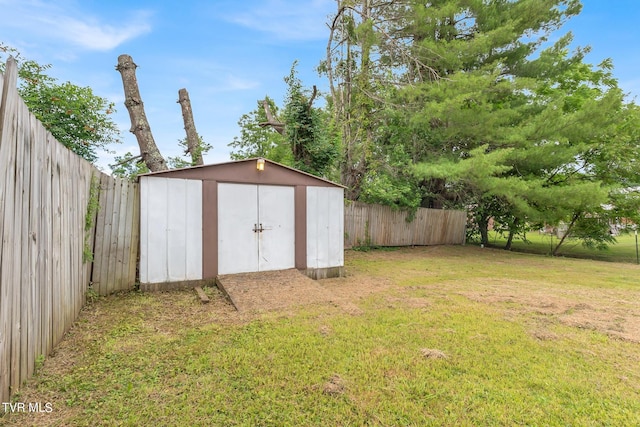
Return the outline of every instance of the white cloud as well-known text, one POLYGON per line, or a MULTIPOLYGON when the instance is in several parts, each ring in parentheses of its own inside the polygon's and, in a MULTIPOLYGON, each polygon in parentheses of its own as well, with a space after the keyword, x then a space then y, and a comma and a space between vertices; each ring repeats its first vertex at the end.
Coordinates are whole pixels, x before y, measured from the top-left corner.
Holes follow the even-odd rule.
POLYGON ((66 39, 70 42, 90 50, 106 51, 111 50, 128 40, 149 32, 152 28, 146 21, 146 14, 142 13, 138 13, 131 22, 127 23, 121 28, 117 28, 110 25, 101 24, 97 22, 88 23, 69 17, 62 17, 60 22, 50 22, 53 28, 57 24, 61 34, 64 34, 66 39))
POLYGON ((224 19, 248 28, 270 34, 281 40, 294 40, 299 41, 323 39, 327 37, 326 16, 334 12, 335 4, 334 0, 314 0, 310 2, 295 0, 265 0, 258 6, 245 8, 244 12, 226 15, 224 19))
POLYGON ((243 79, 236 76, 227 76, 224 86, 226 91, 244 90, 248 90, 256 88, 260 86, 260 82, 246 79, 243 79))
POLYGON ((117 47, 126 41, 151 31, 150 13, 142 11, 132 12, 129 19, 122 24, 114 25, 103 22, 97 17, 82 12, 74 3, 64 2, 52 3, 39 0, 0 0, 0 25, 11 33, 20 32, 28 33, 32 37, 36 35, 45 39, 64 42, 83 49, 95 51, 108 51, 117 47))

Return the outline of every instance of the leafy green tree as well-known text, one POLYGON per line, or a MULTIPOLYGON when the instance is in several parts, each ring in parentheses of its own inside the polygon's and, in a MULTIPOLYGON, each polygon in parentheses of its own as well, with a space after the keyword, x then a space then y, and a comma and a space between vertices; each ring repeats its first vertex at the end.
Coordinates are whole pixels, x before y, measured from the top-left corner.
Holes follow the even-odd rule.
MULTIPOLYGON (((415 173, 422 178, 444 179, 449 182, 448 189, 457 188, 461 206, 472 207, 474 214, 474 223, 483 243, 487 243, 488 218, 493 218, 501 228, 509 233, 508 246, 516 232, 526 231, 526 224, 566 224, 565 233, 554 250, 555 254, 568 237, 578 238, 587 244, 601 247, 612 241, 611 234, 600 225, 615 221, 612 210, 602 209, 604 205, 612 203, 611 194, 620 194, 621 184, 611 179, 618 167, 614 162, 608 162, 606 170, 597 166, 600 154, 618 145, 619 125, 630 113, 623 107, 623 96, 611 75, 608 62, 594 68, 582 62, 582 52, 570 58, 566 49, 569 39, 563 39, 548 52, 543 52, 539 61, 547 61, 551 55, 562 68, 537 78, 512 76, 503 80, 474 71, 441 83, 438 88, 429 91, 434 104, 422 103, 421 117, 437 123, 437 140, 445 144, 444 154, 436 157, 452 168, 446 173, 435 174, 429 167, 417 168, 415 173), (508 156, 496 158, 499 174, 491 176, 502 183, 496 187, 487 186, 484 175, 456 175, 456 170, 478 157, 475 147, 483 143, 487 154, 508 150, 508 156)), ((489 163, 480 167, 487 172, 496 172, 489 163)), ((631 181, 638 182, 638 175, 626 172, 631 181)))
POLYGON ((228 145, 234 149, 230 156, 235 159, 258 157, 264 157, 299 169, 321 177, 332 178, 335 161, 339 152, 336 133, 333 129, 330 116, 320 108, 313 107, 313 103, 318 94, 315 86, 312 91, 305 89, 297 75, 296 69, 297 62, 294 62, 289 75, 284 80, 289 85, 282 114, 271 98, 267 97, 263 101, 259 101, 256 110, 242 116, 238 123, 240 127, 240 137, 235 137, 233 142, 228 145))
POLYGON ((240 137, 236 136, 229 145, 232 149, 231 158, 235 160, 258 157, 263 157, 284 164, 289 165, 293 165, 293 155, 284 135, 275 131, 270 127, 264 124, 269 121, 266 114, 264 103, 267 103, 267 107, 272 114, 277 117, 279 114, 279 110, 274 101, 270 97, 265 97, 265 100, 257 102, 257 108, 241 116, 238 122, 240 130, 240 137))
MULTIPOLYGON (((340 0, 329 23, 330 32, 326 58, 320 63, 319 71, 327 75, 331 92, 330 104, 333 110, 336 124, 341 131, 343 151, 341 162, 342 181, 347 187, 347 198, 358 199, 362 187, 379 180, 378 161, 381 146, 387 145, 391 153, 394 145, 383 139, 390 133, 378 134, 387 121, 386 114, 394 108, 410 107, 421 100, 393 99, 395 88, 413 90, 418 85, 434 84, 441 79, 448 79, 456 73, 487 69, 491 72, 514 74, 521 62, 531 55, 544 39, 544 35, 561 25, 567 18, 579 12, 580 4, 578 0, 522 0, 514 1, 492 0, 402 0, 398 1, 376 0, 340 0)), ((418 185, 435 196, 443 189, 443 180, 427 180, 418 185)), ((415 146, 416 137, 413 133, 403 132, 413 144, 405 150, 409 155, 425 150, 415 146)), ((427 205, 441 206, 442 201, 430 201, 427 205)), ((436 127, 445 124, 432 121, 429 126, 436 127)), ((430 143, 435 139, 429 135, 430 143)))
POLYGON ((360 184, 365 198, 409 206, 416 201, 402 196, 408 187, 419 191, 422 206, 470 208, 475 229, 486 244, 490 218, 512 239, 533 223, 567 224, 567 233, 586 242, 607 242, 609 237, 587 223, 606 223, 621 213, 617 208, 603 210, 602 205, 626 206, 625 212, 633 211, 633 203, 622 203, 629 192, 623 191, 620 177, 625 176, 625 186, 639 182, 630 161, 621 161, 616 154, 627 151, 631 159, 637 159, 635 116, 625 104, 606 60, 596 68, 584 62, 585 48, 568 55, 569 34, 547 50, 538 51, 548 35, 581 9, 578 0, 550 0, 484 1, 452 0, 383 2, 385 1, 341 1, 331 31, 346 54, 333 54, 320 66, 329 76, 340 77, 332 98, 348 99, 352 103, 335 109, 337 123, 357 121, 355 128, 371 130, 347 135, 354 141, 353 135, 370 135, 366 156, 354 162, 369 165, 363 172, 360 184), (364 76, 368 104, 357 101, 355 80, 364 76), (364 126, 355 113, 354 106, 369 114, 364 126), (397 82, 390 88, 375 84, 383 77, 397 82), (405 173, 414 163, 413 178, 405 173), (591 230, 589 239, 579 230, 591 230), (369 61, 362 60, 369 53, 369 61))
MULTIPOLYGON (((361 184, 361 189, 359 200, 366 203, 380 204, 390 206, 394 208, 408 210, 411 214, 421 205, 421 195, 422 191, 419 187, 419 182, 414 177, 410 169, 404 167, 411 161, 402 144, 398 144, 387 150, 381 150, 373 155, 370 161, 370 169, 361 184)), ((412 219, 412 214, 407 217, 412 219)))
POLYGON ((106 150, 109 144, 120 142, 120 132, 110 115, 115 111, 114 104, 105 98, 95 95, 90 87, 80 87, 69 82, 61 83, 46 74, 51 65, 41 65, 33 61, 22 58, 19 52, 12 48, 0 43, 0 71, 3 71, 5 59, 8 55, 14 56, 18 62, 19 92, 30 111, 36 116, 58 141, 90 162, 95 162, 98 157, 98 150, 106 150))
POLYGON ((332 131, 330 127, 330 117, 317 108, 313 108, 313 102, 318 93, 315 85, 311 94, 303 89, 302 84, 297 75, 295 62, 289 76, 284 80, 289 85, 286 101, 286 105, 284 110, 285 138, 289 142, 293 156, 294 166, 299 169, 318 176, 328 177, 338 155, 338 148, 332 131))

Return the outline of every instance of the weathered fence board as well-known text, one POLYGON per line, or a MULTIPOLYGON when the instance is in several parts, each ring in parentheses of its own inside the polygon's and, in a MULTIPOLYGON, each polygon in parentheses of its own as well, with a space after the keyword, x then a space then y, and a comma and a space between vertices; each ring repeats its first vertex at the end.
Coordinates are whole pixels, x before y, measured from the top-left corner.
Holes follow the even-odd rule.
POLYGON ((2 180, 0 186, 2 192, 0 196, 1 204, 0 220, 2 224, 0 260, 0 368, 0 395, 3 402, 8 401, 7 393, 11 384, 11 373, 16 369, 12 351, 13 309, 16 277, 14 277, 14 259, 8 255, 15 251, 13 222, 15 209, 15 193, 16 137, 15 133, 17 97, 11 89, 16 86, 17 76, 17 71, 15 67, 8 67, 4 76, 3 91, 0 106, 0 174, 2 180))
MULTIPOLYGON (((6 190, 6 174, 9 169, 0 167, 0 270, 0 395, 2 401, 5 401, 5 390, 9 388, 9 366, 10 360, 9 349, 10 344, 7 337, 9 325, 8 311, 10 307, 8 303, 9 290, 8 285, 3 285, 3 281, 6 273, 3 267, 2 247, 4 247, 4 217, 7 197, 6 190)), ((0 78, 0 142, 1 142, 6 131, 4 110, 6 104, 4 91, 5 81, 10 81, 10 75, 8 71, 4 78, 0 78)), ((7 160, 7 147, 0 143, 0 164, 7 160)))
POLYGON ((131 289, 135 282, 138 242, 138 211, 139 197, 138 184, 102 175, 100 183, 99 209, 97 214, 93 266, 91 281, 96 292, 103 295, 122 290, 131 289))
POLYGON ((137 185, 107 176, 59 143, 28 110, 17 91, 17 66, 11 58, 7 63, 5 75, 0 75, 0 403, 9 401, 10 391, 14 390, 33 373, 37 358, 41 355, 48 355, 76 319, 84 303, 87 289, 96 274, 101 278, 97 291, 102 294, 134 287, 138 242, 138 192, 137 185), (91 194, 92 176, 98 181, 101 187, 98 200, 100 207, 93 227, 85 231, 85 218, 91 194), (100 256, 96 266, 84 260, 85 242, 100 256))
POLYGON ((357 202, 347 202, 345 209, 345 248, 364 245, 385 246, 437 245, 444 244, 463 244, 465 239, 466 215, 465 211, 427 209, 419 208, 412 221, 407 222, 408 212, 395 210, 390 207, 378 205, 373 205, 357 202))

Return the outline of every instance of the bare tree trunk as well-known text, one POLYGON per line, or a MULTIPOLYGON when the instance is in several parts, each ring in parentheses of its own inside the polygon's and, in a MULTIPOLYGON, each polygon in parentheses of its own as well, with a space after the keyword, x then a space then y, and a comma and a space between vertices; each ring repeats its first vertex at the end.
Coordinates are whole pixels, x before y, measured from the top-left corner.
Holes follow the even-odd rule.
POLYGON ((484 216, 478 220, 478 226, 481 237, 481 244, 485 246, 488 246, 489 242, 488 237, 488 232, 489 218, 484 216))
POLYGON ((515 233, 514 230, 509 230, 508 238, 506 243, 504 249, 510 251, 512 248, 512 244, 515 233))
POLYGON ((122 77, 125 95, 125 104, 129 113, 132 125, 130 131, 135 135, 139 145, 142 158, 149 169, 153 172, 167 170, 167 165, 154 140, 144 109, 139 90, 135 73, 137 66, 129 55, 119 55, 116 70, 120 72, 122 77))
POLYGON ((179 90, 179 98, 178 102, 181 106, 184 124, 187 140, 187 153, 191 155, 193 165, 203 165, 201 146, 198 134, 196 130, 188 91, 184 88, 179 90))
POLYGON ((513 239, 515 235, 516 229, 519 224, 519 220, 515 218, 513 225, 510 227, 509 232, 508 239, 505 246, 505 250, 510 250, 512 249, 512 245, 513 239))
POLYGON ((581 214, 580 212, 576 212, 573 217, 571 221, 562 237, 560 241, 555 247, 552 252, 552 256, 557 256, 559 250, 561 246, 570 233, 577 220, 580 218, 581 214))

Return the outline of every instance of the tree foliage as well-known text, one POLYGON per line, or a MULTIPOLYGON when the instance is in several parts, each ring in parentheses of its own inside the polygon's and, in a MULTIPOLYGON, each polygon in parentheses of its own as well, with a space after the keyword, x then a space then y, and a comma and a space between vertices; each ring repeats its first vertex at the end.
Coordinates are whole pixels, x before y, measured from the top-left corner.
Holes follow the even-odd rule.
POLYGON ((3 71, 5 56, 12 55, 18 61, 19 93, 29 109, 57 140, 76 153, 92 163, 98 159, 98 150, 106 150, 109 144, 120 142, 120 133, 111 116, 115 111, 113 103, 102 97, 95 95, 90 87, 79 87, 69 82, 61 83, 46 73, 51 65, 41 65, 34 61, 23 58, 17 50, 0 43, 0 71, 3 71))
POLYGON ((271 112, 277 117, 279 114, 279 109, 271 97, 266 96, 264 101, 258 101, 255 109, 241 116, 238 122, 240 130, 240 136, 236 136, 230 144, 228 144, 231 149, 231 159, 236 160, 258 157, 263 157, 287 165, 291 165, 293 161, 292 153, 288 146, 285 137, 272 129, 261 124, 268 121, 263 104, 263 102, 267 102, 271 112))
POLYGON ((240 127, 240 136, 235 138, 229 145, 233 150, 230 156, 235 159, 262 157, 291 166, 315 175, 327 178, 331 177, 339 151, 336 133, 329 116, 323 109, 312 106, 318 92, 315 86, 312 91, 305 89, 297 75, 296 68, 297 62, 294 62, 289 75, 284 80, 288 87, 284 108, 280 109, 271 98, 267 97, 262 101, 258 101, 256 109, 242 116, 238 123, 240 127), (270 121, 265 110, 267 107, 272 116, 270 121), (280 132, 273 129, 276 127, 284 129, 280 132))
POLYGON ((204 155, 208 153, 212 149, 211 145, 205 142, 202 136, 198 134, 198 141, 193 148, 193 149, 189 147, 188 138, 186 137, 178 141, 178 145, 183 149, 184 156, 180 156, 168 157, 167 162, 170 169, 186 168, 198 165, 204 155))
MULTIPOLYGON (((567 239, 575 238, 590 246, 603 247, 612 242, 611 225, 640 221, 640 108, 626 100, 613 75, 610 59, 595 65, 585 62, 588 46, 571 50, 572 35, 568 33, 549 44, 550 35, 582 10, 579 0, 337 0, 335 13, 328 21, 330 31, 326 55, 317 70, 327 76, 330 90, 324 122, 333 126, 340 139, 338 161, 341 183, 347 187, 346 198, 384 204, 412 210, 419 206, 463 208, 469 211, 469 230, 487 244, 490 225, 508 235, 508 248, 514 237, 548 224, 564 231, 556 252, 567 239)), ((304 119, 296 115, 294 123, 305 123, 304 119)))
POLYGON ((288 90, 284 112, 285 137, 289 144, 293 155, 293 166, 299 169, 318 176, 327 177, 330 173, 338 153, 337 145, 327 115, 320 109, 313 107, 313 102, 318 90, 314 87, 312 93, 304 89, 297 75, 295 62, 289 76, 284 80, 288 85, 288 90))
POLYGON ((132 181, 136 180, 138 175, 139 175, 151 172, 140 155, 135 155, 130 152, 126 152, 123 156, 118 156, 114 157, 115 163, 110 166, 112 171, 112 175, 122 178, 128 179, 132 181))

